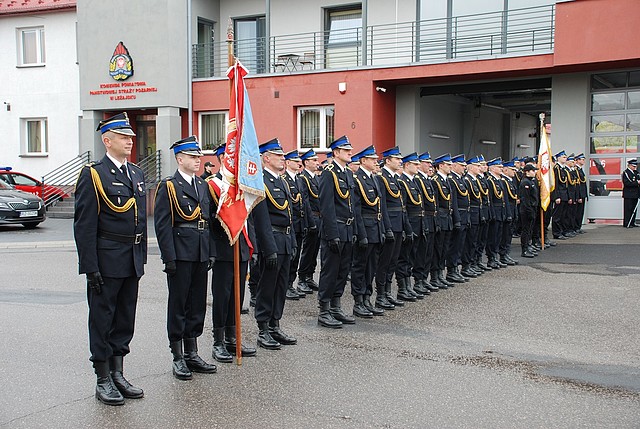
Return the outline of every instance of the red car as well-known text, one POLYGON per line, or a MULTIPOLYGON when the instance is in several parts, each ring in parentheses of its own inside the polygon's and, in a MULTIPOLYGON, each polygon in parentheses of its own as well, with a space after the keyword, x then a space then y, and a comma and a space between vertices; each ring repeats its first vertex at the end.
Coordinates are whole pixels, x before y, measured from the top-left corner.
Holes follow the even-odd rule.
POLYGON ((17 189, 26 192, 36 195, 42 199, 48 205, 52 202, 57 201, 61 201, 65 198, 69 198, 69 194, 62 189, 58 187, 50 185, 43 185, 42 182, 26 174, 13 171, 11 167, 0 167, 0 180, 13 186, 17 189))

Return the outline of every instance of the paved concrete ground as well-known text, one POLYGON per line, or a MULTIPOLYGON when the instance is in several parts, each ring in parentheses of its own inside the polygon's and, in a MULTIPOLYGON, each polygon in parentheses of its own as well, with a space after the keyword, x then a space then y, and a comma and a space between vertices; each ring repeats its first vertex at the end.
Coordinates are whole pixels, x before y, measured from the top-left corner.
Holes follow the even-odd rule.
MULTIPOLYGON (((173 379, 165 328, 167 291, 157 247, 151 246, 147 272, 141 282, 136 331, 125 365, 127 378, 146 390, 144 400, 130 400, 122 407, 106 407, 93 399, 94 377, 88 359, 84 278, 77 275, 77 262, 69 220, 49 219, 39 228, 30 232, 18 227, 0 227, 0 327, 4 363, 0 367, 0 427, 131 427, 135 428, 182 427, 291 427, 328 428, 483 427, 500 428, 599 427, 622 428, 640 427, 640 285, 640 229, 626 230, 618 226, 587 225, 588 233, 565 242, 520 265, 484 275, 470 283, 431 295, 423 301, 337 331, 317 327, 315 295, 298 302, 287 302, 282 327, 300 341, 280 351, 259 350, 257 357, 243 359, 243 365, 219 364, 217 375, 196 374, 190 383, 173 379)), ((250 314, 242 316, 244 339, 255 345, 257 329, 250 314)), ((210 314, 200 344, 201 355, 211 360, 210 314)), ((344 307, 351 308, 351 297, 344 298, 344 307)))

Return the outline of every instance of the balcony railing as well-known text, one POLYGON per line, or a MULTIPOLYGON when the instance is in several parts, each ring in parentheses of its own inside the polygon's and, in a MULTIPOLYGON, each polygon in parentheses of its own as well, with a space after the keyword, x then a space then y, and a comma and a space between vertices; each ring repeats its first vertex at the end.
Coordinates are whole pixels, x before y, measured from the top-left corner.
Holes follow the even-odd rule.
MULTIPOLYGON (((330 31, 274 36, 269 39, 269 49, 267 54, 265 38, 234 41, 234 54, 254 74, 285 73, 332 69, 346 69, 362 67, 405 65, 445 62, 458 59, 472 59, 546 53, 554 50, 555 5, 544 6, 439 19, 371 26, 366 27, 366 38, 362 38, 362 28, 343 29, 338 32, 330 31)), ((223 77, 227 67, 227 46, 225 42, 193 46, 193 78, 223 77)))

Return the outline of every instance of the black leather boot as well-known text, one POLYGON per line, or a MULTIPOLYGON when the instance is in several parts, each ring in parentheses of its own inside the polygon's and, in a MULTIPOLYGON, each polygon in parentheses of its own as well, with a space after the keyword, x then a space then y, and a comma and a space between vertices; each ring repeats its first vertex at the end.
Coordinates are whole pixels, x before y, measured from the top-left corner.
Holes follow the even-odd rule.
POLYGON ((281 348, 281 344, 272 337, 269 331, 268 322, 258 322, 259 333, 258 335, 257 344, 261 347, 270 350, 278 350, 281 348))
POLYGON ((298 293, 295 288, 291 285, 289 285, 288 289, 287 287, 285 298, 288 300, 299 300, 300 298, 299 294, 298 293))
POLYGON ((317 283, 313 278, 313 276, 306 275, 305 278, 306 283, 310 289, 316 291, 320 288, 319 287, 317 283))
POLYGON ((110 374, 114 384, 124 398, 137 399, 142 398, 144 394, 143 390, 130 384, 129 381, 124 378, 123 373, 123 356, 112 356, 109 361, 110 369, 110 374))
MULTIPOLYGON (((236 355, 236 346, 237 342, 236 333, 236 326, 225 326, 225 338, 224 343, 227 350, 231 355, 236 355)), ((255 348, 245 345, 244 340, 241 345, 241 352, 243 357, 251 357, 255 356, 257 352, 255 348)))
POLYGON ((430 295, 430 291, 429 290, 426 286, 426 280, 422 279, 418 279, 420 280, 416 280, 413 286, 414 291, 418 293, 424 295, 422 296, 430 295))
POLYGON ((502 264, 506 264, 508 266, 512 266, 516 265, 513 261, 508 258, 507 255, 500 255, 500 257, 499 259, 502 264))
POLYGON ((306 279, 307 278, 299 278, 298 283, 297 289, 301 292, 307 294, 313 294, 313 289, 310 288, 306 279))
POLYGON ((198 355, 197 340, 196 338, 183 338, 184 348, 184 359, 188 367, 192 372, 203 373, 215 373, 217 369, 216 365, 207 363, 198 355))
POLYGON ((225 334, 225 328, 213 328, 213 332, 214 340, 212 351, 212 357, 217 361, 223 363, 229 363, 233 362, 233 358, 227 349, 224 342, 225 334))
POLYGON ((438 273, 438 271, 431 271, 430 278, 430 284, 434 287, 438 289, 432 291, 436 291, 441 289, 447 289, 447 285, 440 281, 440 279, 438 273))
POLYGON ((335 329, 342 328, 342 322, 334 318, 334 317, 330 312, 330 302, 323 302, 319 301, 319 309, 318 324, 322 326, 335 329))
POLYGON ((534 254, 529 251, 528 246, 523 246, 521 256, 527 258, 534 258, 535 256, 534 254))
POLYGON ((464 283, 466 280, 461 276, 457 273, 457 267, 448 267, 447 270, 446 280, 452 283, 464 283))
POLYGON ((108 405, 123 405, 125 401, 123 396, 114 383, 110 375, 109 366, 108 362, 100 362, 96 361, 92 363, 97 377, 97 382, 95 392, 95 397, 101 402, 108 405))
POLYGON ((370 297, 370 295, 364 295, 363 298, 363 304, 367 310, 368 310, 375 316, 380 316, 384 315, 384 309, 375 307, 371 302, 370 297))
POLYGON ((417 298, 410 293, 407 288, 407 278, 398 278, 396 279, 398 286, 398 291, 397 296, 399 300, 410 302, 415 302, 417 298))
POLYGON ((419 300, 420 300, 424 299, 424 295, 416 290, 413 284, 412 283, 411 277, 406 277, 405 280, 406 288, 408 293, 412 296, 419 300))
POLYGON ((478 276, 474 270, 472 269, 470 265, 463 265, 462 269, 460 273, 462 276, 470 278, 475 278, 478 276))
POLYGON ((439 280, 443 283, 449 288, 454 287, 454 282, 447 280, 444 274, 444 270, 439 270, 438 272, 438 276, 439 280))
POLYGON ((392 297, 391 290, 392 288, 391 281, 387 281, 385 284, 385 294, 388 302, 392 304, 396 307, 402 307, 404 306, 404 302, 396 299, 392 297))
POLYGON ((375 307, 384 310, 394 310, 395 306, 389 302, 386 296, 385 288, 384 284, 376 284, 376 294, 375 307))
POLYGON ((363 295, 355 295, 354 300, 353 315, 358 317, 365 318, 373 318, 373 313, 366 308, 364 304, 363 295))
POLYGON ((332 297, 330 303, 330 312, 333 317, 344 324, 355 324, 355 317, 348 315, 342 310, 341 305, 341 297, 332 297))
POLYGON ((514 260, 509 254, 506 254, 505 257, 508 261, 511 261, 514 265, 518 265, 518 261, 514 260))
POLYGON ((283 345, 294 345, 298 343, 296 338, 285 333, 280 327, 279 320, 272 320, 269 324, 269 332, 272 338, 283 345))
POLYGON ((181 340, 179 341, 175 341, 170 343, 170 347, 173 357, 173 362, 172 366, 173 374, 177 379, 182 380, 188 380, 192 379, 192 373, 186 363, 184 358, 182 342, 181 340))

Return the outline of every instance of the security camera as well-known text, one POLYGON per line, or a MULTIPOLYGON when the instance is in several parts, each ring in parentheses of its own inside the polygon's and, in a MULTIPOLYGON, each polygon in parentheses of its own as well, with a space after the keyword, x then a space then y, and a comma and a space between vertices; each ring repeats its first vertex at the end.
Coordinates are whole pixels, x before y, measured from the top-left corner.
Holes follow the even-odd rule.
POLYGON ((384 93, 388 90, 387 89, 383 87, 376 87, 376 91, 384 93))

